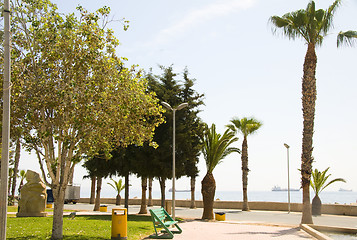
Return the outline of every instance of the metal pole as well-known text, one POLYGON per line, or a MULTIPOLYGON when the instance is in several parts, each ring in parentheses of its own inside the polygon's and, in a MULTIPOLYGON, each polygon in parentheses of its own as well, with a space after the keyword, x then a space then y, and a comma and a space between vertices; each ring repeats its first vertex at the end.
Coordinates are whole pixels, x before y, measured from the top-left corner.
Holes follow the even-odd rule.
POLYGON ((290 183, 289 168, 289 145, 285 144, 284 145, 287 149, 287 165, 288 181, 288 212, 289 214, 291 209, 290 206, 290 183))
POLYGON ((172 172, 173 170, 172 187, 172 217, 175 221, 175 115, 176 109, 173 109, 173 165, 172 172))
POLYGON ((7 193, 8 183, 8 175, 9 153, 10 126, 10 102, 11 72, 10 49, 10 9, 9 0, 4 0, 4 38, 4 65, 3 100, 3 113, 2 144, 1 174, 0 191, 0 220, 1 224, 0 229, 0 239, 6 239, 7 210, 8 192, 7 193))

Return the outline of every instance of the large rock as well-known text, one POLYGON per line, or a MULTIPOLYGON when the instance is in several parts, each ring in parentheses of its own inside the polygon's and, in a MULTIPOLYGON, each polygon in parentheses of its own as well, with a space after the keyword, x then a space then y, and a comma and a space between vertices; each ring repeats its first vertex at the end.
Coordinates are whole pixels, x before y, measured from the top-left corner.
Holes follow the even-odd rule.
POLYGON ((16 217, 44 217, 48 215, 45 211, 47 194, 46 193, 46 186, 38 173, 34 172, 35 171, 28 170, 26 174, 26 178, 27 182, 21 189, 19 204, 19 210, 16 217))

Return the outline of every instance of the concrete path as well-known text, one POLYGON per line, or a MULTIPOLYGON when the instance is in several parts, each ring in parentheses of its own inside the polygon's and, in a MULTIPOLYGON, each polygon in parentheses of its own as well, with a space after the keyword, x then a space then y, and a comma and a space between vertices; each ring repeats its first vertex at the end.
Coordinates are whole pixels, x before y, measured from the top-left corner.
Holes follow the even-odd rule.
MULTIPOLYGON (((223 209, 215 209, 216 212, 226 212, 226 221, 222 222, 218 222, 214 221, 210 222, 200 220, 203 210, 202 208, 192 209, 178 207, 176 210, 176 215, 189 221, 179 224, 183 230, 183 234, 175 234, 175 240, 198 240, 203 239, 207 240, 214 239, 220 239, 224 240, 237 239, 251 240, 272 239, 276 240, 285 239, 315 239, 308 234, 300 229, 301 213, 291 212, 292 213, 273 211, 256 211, 242 212, 241 210, 223 209)), ((357 217, 332 215, 323 215, 318 217, 313 217, 314 224, 318 225, 357 228, 357 217)), ((71 210, 82 211, 77 213, 79 215, 91 215, 96 214, 111 215, 111 209, 123 207, 107 204, 108 208, 108 212, 92 212, 94 205, 86 204, 66 204, 64 209, 71 210)), ((140 206, 129 206, 129 214, 135 214, 139 212, 140 206)))
MULTIPOLYGON (((296 227, 282 226, 241 224, 237 223, 229 222, 213 222, 195 221, 191 221, 180 224, 180 226, 184 231, 180 234, 175 234, 174 237, 175 240, 198 240, 202 239, 207 240, 218 240, 216 239, 229 240, 241 239, 248 240, 263 240, 267 239, 284 240, 301 240, 314 239, 308 234, 296 227)), ((151 239, 147 237, 146 239, 151 239)))
MULTIPOLYGON (((301 221, 301 213, 293 212, 290 213, 277 211, 254 211, 244 212, 240 210, 224 209, 214 209, 215 212, 226 212, 226 220, 244 223, 270 224, 299 226, 301 221)), ((314 224, 318 225, 333 226, 353 228, 357 228, 357 217, 353 216, 329 215, 324 215, 316 217, 313 217, 314 224)), ((122 206, 116 206, 111 204, 107 204, 108 208, 108 213, 93 212, 94 204, 65 204, 65 209, 70 210, 76 210, 83 211, 83 214, 106 214, 111 215, 111 209, 113 208, 124 207, 122 206)), ((193 209, 178 207, 176 210, 176 216, 186 219, 199 219, 202 217, 203 209, 201 208, 193 209)), ((139 212, 141 206, 129 206, 129 214, 135 214, 139 212)), ((157 206, 152 208, 158 208, 157 206)))

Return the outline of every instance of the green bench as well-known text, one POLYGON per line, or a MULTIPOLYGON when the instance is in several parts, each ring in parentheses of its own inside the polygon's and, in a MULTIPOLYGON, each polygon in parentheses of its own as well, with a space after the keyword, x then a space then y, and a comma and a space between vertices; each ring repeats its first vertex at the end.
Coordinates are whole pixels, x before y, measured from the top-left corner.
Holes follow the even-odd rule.
POLYGON ((151 209, 149 210, 151 215, 152 220, 155 230, 155 234, 151 235, 150 238, 160 238, 171 239, 174 237, 173 233, 182 233, 182 229, 177 225, 178 222, 173 220, 171 216, 166 212, 164 208, 159 208, 161 209, 151 209), (160 235, 158 234, 157 229, 158 228, 162 228, 161 232, 167 234, 160 235), (173 225, 178 229, 174 231, 168 229, 171 226, 173 225))

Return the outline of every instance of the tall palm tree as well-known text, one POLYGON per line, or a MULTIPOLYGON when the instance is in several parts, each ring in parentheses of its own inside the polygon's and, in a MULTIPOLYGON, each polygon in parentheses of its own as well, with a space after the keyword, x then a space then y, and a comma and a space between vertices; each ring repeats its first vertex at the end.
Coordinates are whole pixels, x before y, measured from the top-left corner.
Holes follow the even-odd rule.
POLYGON ((302 88, 303 131, 301 165, 301 174, 303 193, 303 206, 301 223, 313 223, 312 218, 310 200, 310 194, 309 190, 312 168, 312 154, 313 148, 312 144, 313 140, 316 93, 316 77, 315 79, 317 59, 315 47, 321 45, 321 44, 332 26, 332 22, 335 11, 341 3, 341 0, 335 0, 331 6, 325 10, 321 9, 315 10, 315 1, 310 1, 305 9, 301 9, 293 12, 287 13, 281 17, 277 16, 271 16, 270 21, 275 28, 274 33, 278 29, 282 29, 282 34, 290 39, 295 40, 297 37, 303 39, 307 45, 307 51, 305 57, 303 69, 302 88))
POLYGON ((322 191, 323 190, 330 185, 335 182, 347 182, 342 178, 337 178, 332 180, 327 183, 328 178, 332 175, 330 174, 326 175, 329 168, 328 168, 321 172, 316 169, 312 172, 312 177, 311 186, 315 193, 315 197, 313 198, 312 205, 312 214, 315 215, 321 215, 321 206, 322 204, 319 195, 322 191))
POLYGON ((242 210, 245 211, 249 211, 248 198, 247 194, 248 178, 248 174, 249 170, 248 165, 248 148, 247 139, 248 135, 250 135, 256 132, 262 125, 262 123, 257 120, 253 118, 246 118, 246 117, 241 119, 237 118, 233 118, 230 124, 226 126, 235 133, 239 132, 243 135, 242 152, 241 156, 242 168, 242 173, 243 195, 243 205, 242 210))
POLYGON ((110 180, 114 183, 106 183, 111 186, 112 186, 113 189, 116 190, 117 194, 116 199, 116 205, 120 205, 121 199, 121 198, 120 194, 123 189, 124 191, 125 185, 124 183, 123 185, 122 179, 120 179, 117 181, 115 181, 115 180, 111 178, 110 180))
POLYGON ((202 184, 201 193, 202 191, 204 209, 202 219, 213 219, 213 207, 215 191, 216 187, 215 180, 212 173, 215 167, 228 155, 234 152, 240 152, 239 148, 231 147, 229 146, 238 140, 234 133, 228 129, 224 133, 223 135, 217 133, 215 124, 212 124, 211 128, 206 127, 202 141, 203 145, 202 151, 206 164, 207 172, 201 183, 202 184))
POLYGON ((356 31, 348 30, 350 31, 342 32, 342 31, 338 34, 337 39, 337 47, 338 47, 344 44, 351 46, 354 46, 355 41, 357 41, 357 31, 356 31))

